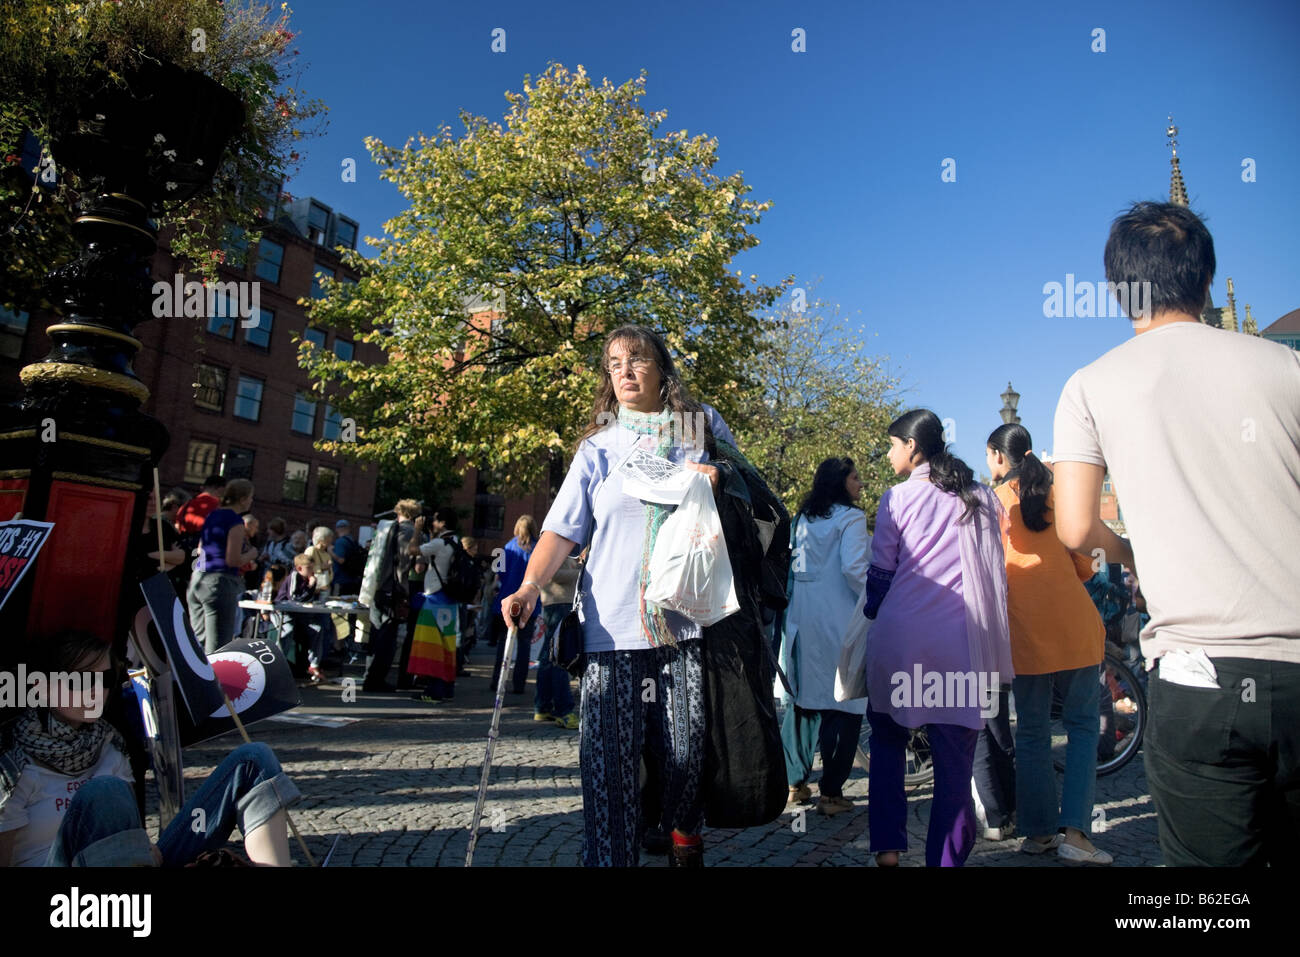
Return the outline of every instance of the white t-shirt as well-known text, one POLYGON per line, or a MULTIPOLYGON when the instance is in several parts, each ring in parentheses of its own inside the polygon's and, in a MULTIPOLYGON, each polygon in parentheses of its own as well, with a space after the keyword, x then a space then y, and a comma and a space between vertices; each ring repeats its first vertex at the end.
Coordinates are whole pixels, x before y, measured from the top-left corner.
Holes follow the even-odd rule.
POLYGON ((1300 662, 1300 353, 1269 341, 1192 322, 1179 322, 1140 333, 1074 374, 1064 387, 1055 416, 1054 459, 1108 467, 1133 547, 1140 583, 1152 617, 1142 636, 1142 649, 1150 662, 1169 650, 1203 648, 1208 656, 1300 662))
POLYGON ((128 757, 106 740, 98 762, 84 773, 73 776, 62 774, 30 760, 24 770, 13 793, 0 809, 0 832, 17 830, 11 860, 12 866, 44 866, 68 807, 79 788, 95 777, 115 776, 134 786, 134 780, 128 757))
POLYGON ((431 595, 440 592, 450 573, 451 562, 454 550, 450 542, 440 535, 419 546, 420 553, 429 561, 424 580, 424 593, 431 595))

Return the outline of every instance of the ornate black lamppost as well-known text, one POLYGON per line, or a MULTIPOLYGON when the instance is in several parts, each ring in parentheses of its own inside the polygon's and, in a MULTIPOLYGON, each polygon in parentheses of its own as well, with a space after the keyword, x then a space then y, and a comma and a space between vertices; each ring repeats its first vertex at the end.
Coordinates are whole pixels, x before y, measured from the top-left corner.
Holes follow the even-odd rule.
POLYGON ((128 77, 127 88, 108 85, 52 136, 51 153, 60 168, 73 170, 88 187, 73 229, 83 248, 78 258, 49 272, 50 299, 60 314, 47 330, 52 346, 48 355, 20 371, 26 396, 6 413, 0 433, 0 486, 8 513, 56 524, 34 567, 2 611, 0 646, 10 652, 22 636, 39 636, 72 626, 121 641, 140 602, 133 550, 144 517, 154 469, 170 443, 165 427, 139 409, 150 393, 131 368, 142 343, 132 335, 135 325, 153 316, 151 263, 158 239, 153 217, 163 201, 191 198, 210 183, 226 146, 245 121, 240 99, 208 76, 164 63, 148 63, 128 77))

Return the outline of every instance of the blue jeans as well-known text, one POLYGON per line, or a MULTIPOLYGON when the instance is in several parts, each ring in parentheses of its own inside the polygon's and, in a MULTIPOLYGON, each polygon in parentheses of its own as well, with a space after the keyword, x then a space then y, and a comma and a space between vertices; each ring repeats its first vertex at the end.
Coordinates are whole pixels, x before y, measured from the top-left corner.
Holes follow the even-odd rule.
POLYGON ((573 712, 574 706, 568 672, 551 661, 551 651, 554 632, 560 621, 571 611, 571 606, 567 604, 545 606, 543 613, 546 636, 540 651, 536 680, 535 712, 564 717, 573 712))
MULTIPOLYGON (((224 846, 237 822, 245 837, 302 796, 294 784, 282 771, 273 751, 263 743, 243 744, 224 759, 165 829, 158 842, 165 867, 180 867, 192 861, 201 853, 224 846)), ((117 777, 98 777, 82 786, 71 801, 45 866, 148 866, 153 863, 148 836, 142 827, 132 787, 117 777)))
POLYGON ((1096 779, 1098 728, 1098 664, 1077 669, 1046 674, 1017 676, 1013 681, 1018 723, 1015 739, 1016 761, 1016 801, 1019 830, 1027 836, 1054 835, 1059 827, 1071 827, 1090 834, 1096 779), (1051 712, 1054 684, 1062 697, 1062 720, 1068 735, 1064 781, 1059 804, 1051 750, 1051 712))

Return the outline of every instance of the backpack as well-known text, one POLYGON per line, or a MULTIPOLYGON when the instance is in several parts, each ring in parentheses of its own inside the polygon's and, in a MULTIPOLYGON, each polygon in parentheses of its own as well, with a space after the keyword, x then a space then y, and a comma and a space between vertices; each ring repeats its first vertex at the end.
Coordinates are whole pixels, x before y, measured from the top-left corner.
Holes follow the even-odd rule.
POLYGON ((477 595, 481 582, 481 577, 477 564, 457 539, 449 537, 448 541, 452 548, 452 556, 446 581, 437 571, 435 562, 434 569, 442 586, 443 593, 452 601, 458 603, 472 603, 477 595))

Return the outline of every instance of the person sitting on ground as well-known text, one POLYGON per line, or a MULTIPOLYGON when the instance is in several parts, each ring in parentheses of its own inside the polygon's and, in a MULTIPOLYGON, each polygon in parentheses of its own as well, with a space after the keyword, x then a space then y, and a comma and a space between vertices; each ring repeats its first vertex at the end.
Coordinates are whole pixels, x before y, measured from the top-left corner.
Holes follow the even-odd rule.
POLYGON ((244 851, 254 863, 277 867, 291 865, 285 808, 301 798, 299 790, 284 773, 269 746, 247 743, 235 749, 191 796, 153 846, 142 824, 133 787, 133 776, 120 734, 101 715, 108 690, 101 684, 86 691, 84 676, 91 672, 105 678, 114 674, 110 649, 96 634, 67 630, 48 641, 44 673, 81 672, 79 678, 55 683, 48 707, 26 707, 0 737, 0 866, 184 866, 204 852, 216 851, 228 841, 236 824, 244 836, 244 851), (202 819, 206 827, 191 826, 202 819))

